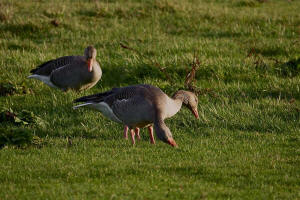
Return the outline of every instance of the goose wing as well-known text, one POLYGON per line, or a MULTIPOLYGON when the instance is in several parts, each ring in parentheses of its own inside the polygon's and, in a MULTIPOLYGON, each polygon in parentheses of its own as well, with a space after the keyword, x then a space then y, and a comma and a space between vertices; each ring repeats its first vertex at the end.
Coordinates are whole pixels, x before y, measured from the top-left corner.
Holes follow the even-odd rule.
POLYGON ((125 124, 131 126, 135 126, 141 124, 148 124, 152 122, 154 118, 154 114, 155 112, 152 99, 151 101, 151 95, 148 89, 140 85, 132 86, 121 88, 115 88, 111 90, 106 92, 93 95, 86 96, 75 100, 74 102, 81 102, 97 104, 101 103, 101 104, 105 103, 112 111, 117 118, 125 124))
POLYGON ((91 80, 93 79, 93 74, 88 71, 87 63, 82 59, 74 59, 72 62, 61 67, 53 70, 50 76, 50 79, 52 83, 53 83, 60 88, 62 88, 66 90, 70 88, 77 90, 81 90, 83 86, 91 84, 91 80))
POLYGON ((73 62, 75 61, 78 56, 66 56, 62 57, 48 61, 40 65, 34 69, 33 68, 30 72, 33 74, 41 75, 45 76, 49 76, 52 72, 53 71, 60 68, 72 63, 73 62))
POLYGON ((121 88, 114 88, 111 90, 106 92, 94 94, 86 96, 81 97, 76 99, 73 101, 74 103, 81 102, 98 103, 101 102, 107 97, 111 95, 113 95, 117 93, 117 91, 121 88))

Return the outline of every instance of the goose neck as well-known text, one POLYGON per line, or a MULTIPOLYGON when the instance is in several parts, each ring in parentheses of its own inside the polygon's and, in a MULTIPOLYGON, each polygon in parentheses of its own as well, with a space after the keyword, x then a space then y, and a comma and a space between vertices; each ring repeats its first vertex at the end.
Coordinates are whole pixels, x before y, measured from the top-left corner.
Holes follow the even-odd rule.
POLYGON ((167 104, 167 107, 166 118, 169 118, 176 114, 181 108, 182 104, 182 100, 180 99, 169 98, 169 100, 167 104))

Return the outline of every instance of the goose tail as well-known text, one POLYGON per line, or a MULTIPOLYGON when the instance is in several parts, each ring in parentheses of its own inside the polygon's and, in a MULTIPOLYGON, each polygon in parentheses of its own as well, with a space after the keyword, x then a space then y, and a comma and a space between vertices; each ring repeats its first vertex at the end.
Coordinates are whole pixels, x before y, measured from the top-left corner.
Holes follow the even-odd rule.
POLYGON ((94 104, 95 103, 87 102, 89 103, 85 103, 74 106, 73 107, 74 110, 84 106, 86 106, 94 104))

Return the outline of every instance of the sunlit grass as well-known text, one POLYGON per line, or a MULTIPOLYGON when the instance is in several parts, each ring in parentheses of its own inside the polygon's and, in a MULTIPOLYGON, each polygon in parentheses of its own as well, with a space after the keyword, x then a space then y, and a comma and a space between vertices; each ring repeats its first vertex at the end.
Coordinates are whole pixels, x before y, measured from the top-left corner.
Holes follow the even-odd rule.
POLYGON ((0 3, 0 82, 10 82, 18 88, 24 87, 32 89, 25 94, 19 93, 0 97, 1 107, 11 108, 18 113, 24 110, 31 111, 45 121, 45 128, 37 125, 20 126, 1 122, 0 129, 30 132, 38 140, 27 146, 8 145, 0 150, 0 199, 218 199, 300 199, 300 107, 299 28, 300 22, 299 1, 258 1, 254 0, 222 1, 63 1, 56 0, 32 2, 28 1, 6 0, 0 3), (175 149, 157 140, 157 145, 151 145, 147 131, 142 129, 142 140, 134 147, 122 137, 123 126, 105 119, 100 113, 84 109, 72 110, 72 101, 78 97, 107 90, 115 87, 144 83, 156 85, 170 95, 179 89, 183 89, 185 76, 195 55, 200 61, 195 84, 202 92, 199 98, 199 109, 200 120, 196 120, 187 109, 183 109, 175 116, 166 122, 180 148, 175 149), (79 93, 74 92, 62 93, 34 80, 26 79, 31 69, 50 59, 67 55, 82 55, 85 47, 92 44, 98 51, 97 58, 103 70, 102 79, 93 89, 79 93), (121 47, 121 43, 135 49, 145 57, 121 47), (156 64, 166 69, 164 74, 156 64), (165 73, 171 78, 171 84, 165 73), (53 25, 53 19, 58 23, 53 25))

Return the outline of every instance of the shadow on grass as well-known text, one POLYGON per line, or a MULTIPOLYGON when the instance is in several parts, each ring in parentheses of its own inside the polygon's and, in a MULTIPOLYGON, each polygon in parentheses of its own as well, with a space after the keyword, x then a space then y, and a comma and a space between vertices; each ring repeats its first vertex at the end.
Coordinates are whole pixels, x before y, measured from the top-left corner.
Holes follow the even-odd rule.
POLYGON ((283 77, 294 77, 300 74, 300 58, 296 59, 292 59, 285 63, 279 64, 278 63, 278 67, 275 69, 279 72, 277 73, 283 77))
POLYGON ((260 54, 267 57, 282 56, 289 56, 289 53, 282 47, 263 47, 261 48, 252 48, 252 52, 253 50, 256 54, 260 54))
POLYGON ((101 82, 102 87, 107 87, 111 88, 116 87, 126 84, 124 85, 140 84, 147 78, 152 78, 150 79, 156 78, 160 79, 165 80, 164 74, 161 73, 158 67, 152 66, 145 64, 141 64, 139 65, 126 67, 113 66, 104 68, 103 70, 103 74, 107 74, 109 76, 103 76, 101 82))
POLYGON ((24 50, 28 51, 32 49, 33 48, 28 45, 24 44, 20 45, 16 44, 8 44, 8 46, 7 46, 9 50, 24 50))
POLYGON ((48 26, 38 26, 34 24, 30 23, 25 23, 27 24, 5 24, 2 28, 1 32, 6 32, 16 36, 23 39, 39 39, 48 38, 53 36, 50 32, 50 27, 48 26))
MULTIPOLYGON (((94 166, 93 169, 89 171, 89 175, 87 175, 91 178, 97 178, 102 177, 102 178, 106 177, 107 178, 116 177, 121 177, 133 175, 134 176, 144 176, 147 170, 148 170, 147 167, 131 168, 120 169, 110 170, 111 166, 109 165, 104 165, 100 164, 98 168, 97 164, 95 168, 94 166)), ((203 168, 204 167, 198 166, 200 167, 162 167, 158 169, 162 174, 167 174, 179 176, 189 177, 193 176, 200 177, 204 176, 206 172, 203 168)))
POLYGON ((176 26, 170 25, 172 26, 166 26, 162 27, 165 33, 172 35, 180 36, 181 35, 192 37, 196 36, 200 37, 211 38, 220 38, 218 39, 225 38, 237 38, 242 37, 249 36, 249 33, 234 32, 227 30, 229 31, 218 31, 210 29, 202 29, 199 27, 195 27, 187 25, 182 26, 179 28, 176 26))
POLYGON ((237 7, 257 7, 261 5, 261 3, 265 2, 267 0, 242 0, 238 1, 235 3, 233 4, 237 7))
POLYGON ((206 174, 207 174, 207 170, 201 166, 194 167, 190 166, 185 166, 187 167, 161 167, 161 170, 169 174, 183 176, 187 177, 196 176, 201 177, 206 174))
POLYGON ((216 23, 214 17, 212 17, 205 15, 200 16, 200 18, 194 18, 188 19, 176 14, 171 18, 166 18, 160 22, 160 26, 163 32, 164 32, 171 35, 180 36, 180 35, 185 36, 193 37, 198 36, 196 37, 215 38, 238 38, 244 36, 250 36, 250 34, 248 33, 238 32, 234 32, 233 30, 227 29, 229 30, 219 29, 213 28, 205 26, 200 25, 204 22, 201 20, 207 20, 211 22, 212 23, 216 23), (191 21, 195 21, 192 24, 191 21))
POLYGON ((134 18, 141 19, 152 16, 150 14, 145 8, 141 7, 136 7, 126 8, 122 7, 111 9, 104 9, 103 7, 99 7, 92 10, 88 9, 82 9, 76 13, 79 13, 77 14, 86 17, 105 18, 115 18, 132 19, 134 18))
POLYGON ((112 166, 110 165, 100 165, 100 167, 94 167, 90 169, 89 170, 88 174, 84 175, 90 178, 100 178, 105 180, 105 182, 113 182, 113 180, 115 180, 121 177, 133 176, 137 176, 141 177, 145 175, 147 168, 143 169, 144 168, 135 168, 117 169, 113 169, 112 171, 112 166))
POLYGON ((199 32, 199 36, 209 38, 236 38, 249 35, 248 33, 247 35, 244 33, 239 33, 228 31, 221 31, 217 32, 211 31, 201 31, 203 32, 199 32))
POLYGON ((245 92, 246 97, 249 97, 253 99, 261 99, 265 98, 280 99, 295 99, 300 100, 300 95, 297 91, 292 89, 290 90, 269 89, 259 89, 251 87, 248 88, 243 90, 244 94, 245 92))

